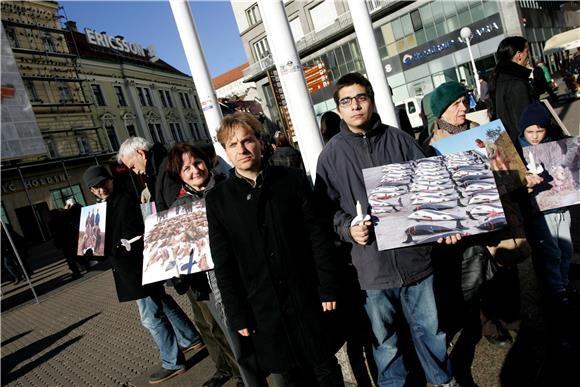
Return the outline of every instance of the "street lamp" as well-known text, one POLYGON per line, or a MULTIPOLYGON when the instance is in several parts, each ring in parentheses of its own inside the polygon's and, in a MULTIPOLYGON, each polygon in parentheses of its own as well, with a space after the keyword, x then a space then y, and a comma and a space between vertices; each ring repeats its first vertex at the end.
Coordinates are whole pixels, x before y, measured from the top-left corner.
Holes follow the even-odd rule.
POLYGON ((468 50, 473 71, 476 85, 477 96, 480 97, 480 85, 478 72, 476 67, 471 48, 470 42, 472 38, 472 30, 468 27, 463 27, 460 31, 460 35, 462 39, 464 39, 467 45, 468 50))

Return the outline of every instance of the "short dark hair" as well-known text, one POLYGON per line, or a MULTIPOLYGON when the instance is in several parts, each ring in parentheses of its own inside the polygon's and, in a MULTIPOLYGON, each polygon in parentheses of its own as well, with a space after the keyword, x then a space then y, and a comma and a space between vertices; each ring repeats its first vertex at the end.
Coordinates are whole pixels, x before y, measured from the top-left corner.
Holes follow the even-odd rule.
POLYGON ((202 159, 209 171, 212 167, 207 154, 197 147, 189 144, 184 143, 180 143, 174 145, 170 150, 167 157, 167 172, 172 178, 176 180, 181 181, 180 173, 183 166, 183 160, 182 156, 185 154, 189 154, 191 157, 196 158, 202 159))
POLYGON ((335 85, 333 95, 334 100, 338 108, 339 105, 339 93, 342 88, 356 84, 364 86, 367 93, 374 105, 374 94, 372 86, 368 79, 361 74, 357 72, 353 72, 344 75, 339 79, 335 85))
POLYGON ((274 135, 274 142, 277 148, 278 147, 285 147, 290 146, 289 140, 288 139, 286 135, 283 131, 277 131, 274 135))

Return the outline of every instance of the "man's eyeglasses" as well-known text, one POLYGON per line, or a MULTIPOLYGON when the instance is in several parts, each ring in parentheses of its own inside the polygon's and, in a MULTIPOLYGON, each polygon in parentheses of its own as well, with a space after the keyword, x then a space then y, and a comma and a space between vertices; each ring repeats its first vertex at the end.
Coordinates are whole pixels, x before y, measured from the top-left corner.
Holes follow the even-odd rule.
POLYGON ((365 93, 361 93, 353 97, 346 97, 339 100, 338 102, 341 107, 347 107, 351 106, 353 100, 356 100, 357 103, 361 103, 366 102, 370 99, 369 95, 365 93))

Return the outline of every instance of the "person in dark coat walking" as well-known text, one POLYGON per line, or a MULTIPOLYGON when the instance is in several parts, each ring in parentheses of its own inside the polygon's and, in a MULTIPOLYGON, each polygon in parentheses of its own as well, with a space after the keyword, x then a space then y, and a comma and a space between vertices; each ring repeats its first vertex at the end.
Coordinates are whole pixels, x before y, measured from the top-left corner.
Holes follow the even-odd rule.
POLYGON ((496 53, 498 62, 492 75, 490 90, 491 101, 490 116, 493 120, 500 119, 517 149, 521 152, 521 147, 518 140, 519 134, 517 123, 525 108, 532 102, 538 100, 530 84, 530 75, 532 71, 528 66, 529 60, 528 42, 525 38, 517 36, 504 38, 500 43, 496 53))
POLYGON ((144 234, 144 223, 138 203, 125 192, 114 190, 112 176, 104 166, 91 166, 84 173, 83 180, 98 201, 107 203, 105 242, 105 255, 111 259, 117 295, 120 302, 136 301, 143 326, 149 330, 160 351, 162 367, 154 372, 149 379, 150 384, 160 383, 184 372, 185 364, 184 352, 201 348, 203 344, 194 326, 174 300, 165 293, 162 283, 142 285, 143 245, 143 238, 133 242, 129 251, 121 243, 121 239, 131 239, 144 234))
POLYGON ((274 153, 270 156, 269 161, 272 165, 284 166, 286 167, 299 168, 304 169, 302 159, 300 152, 291 146, 286 135, 281 131, 277 131, 274 135, 274 153))
POLYGON ((261 159, 260 124, 252 115, 238 112, 224 118, 218 131, 218 138, 234 166, 229 179, 214 187, 207 195, 206 202, 211 250, 218 284, 229 324, 254 346, 259 364, 264 373, 281 373, 288 386, 344 386, 341 371, 322 326, 323 310, 330 314, 336 307, 336 297, 338 289, 331 232, 324 227, 313 203, 312 191, 302 170, 265 165, 261 159))

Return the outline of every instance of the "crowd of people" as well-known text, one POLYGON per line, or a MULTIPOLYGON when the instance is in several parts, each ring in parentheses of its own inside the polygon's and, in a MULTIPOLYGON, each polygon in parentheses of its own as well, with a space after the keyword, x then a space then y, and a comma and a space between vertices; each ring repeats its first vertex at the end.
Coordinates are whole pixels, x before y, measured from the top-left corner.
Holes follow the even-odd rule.
MULTIPOLYGON (((122 144, 116 159, 144 180, 144 191, 139 199, 116 188, 109 170, 102 166, 89 167, 83 180, 98 200, 107 202, 105 254, 111 258, 119 302, 136 301, 142 323, 150 332, 159 349, 162 366, 150 376, 149 383, 160 383, 186 371, 184 352, 200 349, 204 342, 217 371, 203 387, 218 387, 233 378, 237 386, 268 387, 267 377, 276 386, 344 386, 343 375, 334 353, 345 343, 358 386, 403 386, 411 380, 436 386, 475 386, 470 367, 477 341, 483 336, 492 344, 502 346, 512 341, 510 330, 519 318, 518 263, 531 255, 547 295, 563 314, 578 309, 578 292, 570 286, 569 272, 572 253, 569 212, 565 209, 535 214, 530 207, 530 192, 546 183, 541 175, 528 174, 521 187, 500 197, 510 227, 468 239, 458 234, 439 239, 437 243, 379 251, 372 220, 356 214, 358 201, 364 214, 371 214, 361 170, 428 157, 433 142, 479 125, 466 119, 469 97, 465 86, 453 80, 442 84, 433 92, 428 105, 433 120, 420 142, 404 131, 383 124, 375 109, 372 82, 359 73, 349 73, 335 83, 333 96, 338 112, 325 114, 322 127, 325 145, 319 157, 314 187, 309 183, 298 155, 281 132, 276 135, 274 149, 265 144, 261 123, 251 114, 239 112, 224 117, 216 134, 233 167, 228 173, 217 156, 189 144, 175 144, 169 151, 140 137, 131 137, 122 144), (144 224, 138 202, 154 202, 158 211, 205 200, 213 269, 170 280, 178 295, 186 294, 193 310, 193 324, 160 282, 142 286, 143 240, 134 241, 129 251, 119 241, 144 235, 144 224), (449 343, 460 332, 452 351, 449 343)), ((531 83, 527 41, 519 36, 504 39, 497 49, 497 65, 487 87, 490 119, 501 119, 517 150, 560 138, 531 83)))

